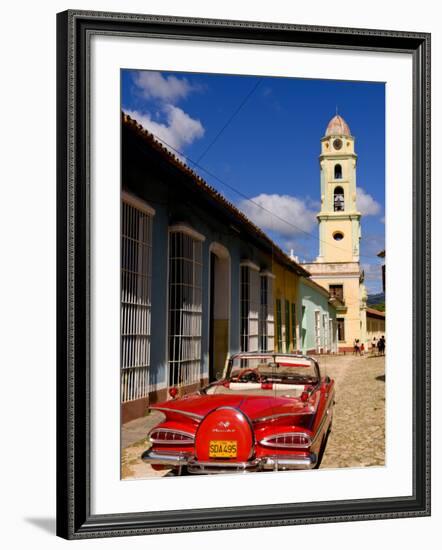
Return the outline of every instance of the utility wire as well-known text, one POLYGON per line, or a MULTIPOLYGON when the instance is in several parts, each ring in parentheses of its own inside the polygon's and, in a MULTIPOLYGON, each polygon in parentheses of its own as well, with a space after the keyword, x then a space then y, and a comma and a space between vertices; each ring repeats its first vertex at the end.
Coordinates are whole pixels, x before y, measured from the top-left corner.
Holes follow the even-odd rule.
POLYGON ((262 78, 259 78, 258 80, 236 109, 231 115, 223 126, 218 132, 212 141, 208 145, 206 148, 197 159, 196 161, 198 164, 215 143, 224 131, 229 125, 235 117, 241 110, 262 82, 262 78))
MULTIPOLYGON (((329 245, 344 252, 346 250, 330 242, 322 240, 317 236, 310 233, 281 217, 275 213, 256 202, 251 198, 243 193, 214 174, 184 153, 171 145, 162 138, 151 132, 155 137, 157 139, 180 156, 183 157, 195 166, 246 200, 265 211, 287 225, 308 236, 318 241, 329 245)), ((372 259, 378 257, 359 254, 360 257, 372 259)), ((313 262, 305 262, 309 264, 313 262)))

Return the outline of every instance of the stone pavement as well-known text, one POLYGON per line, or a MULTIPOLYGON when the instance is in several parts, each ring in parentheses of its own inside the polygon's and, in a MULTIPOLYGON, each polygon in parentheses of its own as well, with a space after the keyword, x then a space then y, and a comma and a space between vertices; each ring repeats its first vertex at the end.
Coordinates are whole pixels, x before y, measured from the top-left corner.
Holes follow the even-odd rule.
POLYGON ((321 364, 331 378, 335 378, 336 390, 336 402, 334 410, 333 426, 323 458, 321 468, 380 466, 385 464, 385 357, 376 357, 370 356, 360 357, 348 356, 333 356, 321 359, 321 364))
MULTIPOLYGON (((336 389, 336 402, 334 411, 333 426, 323 458, 321 468, 381 466, 385 464, 385 357, 341 355, 318 357, 322 372, 335 379, 336 389)), ((158 411, 153 411, 148 415, 123 425, 122 432, 122 479, 137 479, 170 475, 168 470, 156 472, 148 465, 144 464, 140 458, 141 454, 149 445, 146 438, 147 432, 164 418, 158 411)))
POLYGON ((124 424, 121 431, 121 445, 122 449, 121 466, 121 474, 123 479, 136 479, 153 477, 160 477, 168 474, 170 470, 156 471, 150 466, 141 461, 141 455, 150 445, 147 439, 147 434, 153 427, 162 422, 165 417, 160 411, 150 411, 147 415, 124 424))
POLYGON ((123 449, 137 442, 146 437, 147 434, 153 427, 162 422, 165 417, 160 411, 150 411, 147 415, 126 423, 122 426, 121 439, 121 445, 123 449))

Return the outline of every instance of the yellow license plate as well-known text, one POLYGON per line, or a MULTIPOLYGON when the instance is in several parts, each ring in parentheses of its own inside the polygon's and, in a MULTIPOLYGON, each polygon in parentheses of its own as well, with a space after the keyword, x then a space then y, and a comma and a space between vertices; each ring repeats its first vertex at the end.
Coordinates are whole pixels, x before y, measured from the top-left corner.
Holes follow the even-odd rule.
POLYGON ((233 458, 237 456, 237 441, 233 440, 211 440, 209 444, 209 456, 213 458, 233 458))

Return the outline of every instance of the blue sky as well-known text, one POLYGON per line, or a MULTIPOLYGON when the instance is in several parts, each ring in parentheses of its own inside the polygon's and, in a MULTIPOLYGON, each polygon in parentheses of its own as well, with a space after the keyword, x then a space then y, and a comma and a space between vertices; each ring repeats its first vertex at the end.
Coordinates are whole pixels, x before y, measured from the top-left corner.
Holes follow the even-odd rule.
POLYGON ((316 259, 319 248, 316 214, 319 208, 320 197, 318 156, 320 151, 320 140, 330 119, 338 111, 348 124, 356 139, 358 206, 362 213, 361 261, 366 273, 366 284, 369 294, 381 292, 380 262, 376 255, 384 247, 385 163, 385 87, 383 83, 298 79, 289 78, 122 70, 122 108, 166 144, 180 153, 181 158, 257 223, 288 253, 291 249, 302 262, 316 259))

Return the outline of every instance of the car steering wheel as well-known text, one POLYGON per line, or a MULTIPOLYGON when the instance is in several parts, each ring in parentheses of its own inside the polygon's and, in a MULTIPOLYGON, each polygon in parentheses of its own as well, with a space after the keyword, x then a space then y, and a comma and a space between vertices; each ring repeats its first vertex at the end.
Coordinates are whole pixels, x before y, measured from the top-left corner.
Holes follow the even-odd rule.
POLYGON ((262 382, 262 377, 260 373, 255 369, 251 368, 247 368, 243 370, 237 375, 237 380, 238 382, 244 378, 246 374, 253 374, 257 382, 262 382))

